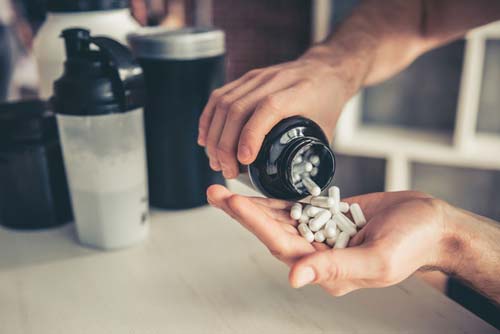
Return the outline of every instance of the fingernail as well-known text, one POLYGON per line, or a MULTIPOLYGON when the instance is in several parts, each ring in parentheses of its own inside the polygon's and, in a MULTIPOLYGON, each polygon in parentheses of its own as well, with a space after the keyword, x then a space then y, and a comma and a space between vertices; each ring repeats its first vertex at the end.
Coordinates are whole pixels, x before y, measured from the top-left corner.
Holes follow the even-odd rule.
POLYGON ((244 145, 242 145, 239 149, 238 156, 239 154, 239 159, 242 160, 246 161, 246 160, 250 159, 251 153, 248 147, 244 145))
POLYGON ((302 287, 313 282, 315 278, 315 274, 314 270, 310 267, 304 267, 298 269, 296 274, 295 287, 298 288, 302 287))
POLYGON ((211 168, 215 171, 221 171, 221 168, 218 162, 214 161, 211 160, 209 164, 210 164, 211 168))

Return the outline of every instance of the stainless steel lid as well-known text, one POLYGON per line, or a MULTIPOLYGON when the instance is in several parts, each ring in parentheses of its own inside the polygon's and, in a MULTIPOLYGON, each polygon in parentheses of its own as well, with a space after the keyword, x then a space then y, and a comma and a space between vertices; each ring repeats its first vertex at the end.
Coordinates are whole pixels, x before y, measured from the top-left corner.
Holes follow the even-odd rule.
POLYGON ((140 58, 180 60, 191 60, 212 57, 225 54, 225 36, 223 31, 215 28, 201 27, 191 27, 173 30, 161 27, 157 28, 144 28, 132 33, 127 36, 129 43, 136 57, 140 58))

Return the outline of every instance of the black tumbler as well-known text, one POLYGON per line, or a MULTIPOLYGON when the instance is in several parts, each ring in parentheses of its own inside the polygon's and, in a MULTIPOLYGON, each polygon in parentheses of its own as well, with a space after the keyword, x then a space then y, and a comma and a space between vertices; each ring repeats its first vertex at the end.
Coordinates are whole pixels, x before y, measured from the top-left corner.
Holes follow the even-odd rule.
POLYGON ((45 228, 61 225, 72 220, 70 200, 55 117, 53 113, 48 110, 45 102, 34 100, 30 101, 0 104, 0 224, 10 228, 27 230, 45 228))
POLYGON ((169 30, 161 28, 146 28, 128 36, 129 43, 144 71, 147 99, 145 110, 145 124, 147 149, 150 204, 155 207, 169 209, 180 209, 196 207, 206 204, 206 188, 212 184, 223 184, 224 180, 221 173, 211 170, 204 149, 197 145, 198 120, 212 90, 222 85, 224 80, 224 64, 225 44, 223 31, 212 28, 187 28, 175 30, 169 30))

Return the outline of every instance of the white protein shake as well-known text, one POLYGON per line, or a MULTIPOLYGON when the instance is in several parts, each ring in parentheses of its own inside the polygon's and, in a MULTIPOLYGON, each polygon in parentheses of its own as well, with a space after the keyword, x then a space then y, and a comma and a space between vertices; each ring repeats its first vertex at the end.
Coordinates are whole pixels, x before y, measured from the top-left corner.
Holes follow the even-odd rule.
POLYGON ((141 108, 130 112, 90 117, 57 115, 67 174, 78 235, 82 244, 105 249, 112 249, 124 247, 137 243, 146 237, 149 229, 148 203, 143 121, 143 112, 141 108))

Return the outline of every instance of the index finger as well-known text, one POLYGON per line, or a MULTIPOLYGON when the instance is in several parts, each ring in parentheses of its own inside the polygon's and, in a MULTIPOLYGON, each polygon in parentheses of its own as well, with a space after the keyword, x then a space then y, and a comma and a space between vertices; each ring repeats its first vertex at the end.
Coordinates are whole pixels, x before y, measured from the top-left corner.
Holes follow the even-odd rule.
POLYGON ((270 94, 259 103, 254 113, 243 128, 240 136, 237 155, 239 161, 243 164, 251 164, 256 158, 266 134, 280 121, 285 118, 290 116, 299 114, 301 110, 301 104, 292 102, 296 100, 296 96, 300 94, 304 87, 304 84, 298 83, 276 93, 270 94))
POLYGON ((238 79, 226 84, 223 86, 214 90, 210 96, 209 99, 202 112, 199 119, 198 138, 198 144, 204 146, 206 145, 207 136, 209 127, 213 118, 215 112, 216 106, 220 97, 229 92, 240 85, 256 76, 260 70, 254 70, 247 73, 238 79))

